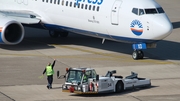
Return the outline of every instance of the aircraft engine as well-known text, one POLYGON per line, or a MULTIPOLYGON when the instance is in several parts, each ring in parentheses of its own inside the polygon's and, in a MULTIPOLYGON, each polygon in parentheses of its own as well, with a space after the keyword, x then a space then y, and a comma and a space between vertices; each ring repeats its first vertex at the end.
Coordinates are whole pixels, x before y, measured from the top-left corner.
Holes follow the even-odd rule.
POLYGON ((3 20, 1 17, 0 22, 0 44, 3 44, 14 45, 19 43, 23 40, 24 36, 24 28, 21 23, 18 22, 7 18, 3 18, 3 20))

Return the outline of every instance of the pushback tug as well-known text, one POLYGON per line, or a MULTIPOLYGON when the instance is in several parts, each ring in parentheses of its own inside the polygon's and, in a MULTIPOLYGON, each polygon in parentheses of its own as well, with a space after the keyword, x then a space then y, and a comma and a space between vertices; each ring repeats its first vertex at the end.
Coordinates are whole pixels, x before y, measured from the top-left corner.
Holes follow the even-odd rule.
POLYGON ((63 92, 67 92, 81 94, 92 94, 103 93, 120 92, 127 89, 137 88, 144 87, 150 87, 151 85, 151 80, 146 78, 139 78, 137 73, 133 72, 130 73, 132 74, 124 78, 122 76, 118 76, 112 75, 116 73, 116 70, 108 71, 106 75, 105 76, 101 76, 97 75, 95 69, 89 68, 67 68, 66 70, 66 74, 64 75, 59 76, 59 71, 57 72, 57 76, 59 79, 63 77, 64 79, 65 77, 65 82, 62 86, 62 90, 63 92))

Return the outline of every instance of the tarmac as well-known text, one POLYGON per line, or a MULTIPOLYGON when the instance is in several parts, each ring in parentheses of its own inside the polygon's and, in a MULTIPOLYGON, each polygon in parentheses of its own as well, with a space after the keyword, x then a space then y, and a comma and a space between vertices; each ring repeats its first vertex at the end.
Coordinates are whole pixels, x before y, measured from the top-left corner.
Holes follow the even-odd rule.
POLYGON ((153 49, 149 49, 144 51, 145 59, 141 60, 133 60, 131 55, 132 53, 131 44, 121 43, 106 40, 104 44, 101 43, 101 39, 84 36, 71 33, 68 38, 49 38, 48 31, 44 30, 29 28, 26 27, 26 33, 25 38, 20 44, 13 46, 4 45, 0 45, 0 90, 0 101, 85 101, 93 101, 91 100, 100 101, 118 100, 125 101, 180 101, 180 77, 179 73, 180 69, 180 39, 179 35, 180 29, 180 0, 157 0, 158 4, 159 2, 169 17, 172 23, 174 28, 172 34, 163 40, 159 42, 157 48, 153 49), (65 79, 57 79, 55 72, 53 84, 53 89, 46 89, 47 81, 45 75, 44 78, 39 78, 48 62, 53 62, 53 58, 57 60, 54 68, 55 71, 60 70, 60 74, 64 74, 66 68, 73 67, 88 67, 95 68, 97 73, 100 75, 105 75, 108 70, 117 70, 117 75, 125 76, 130 75, 131 71, 137 72, 140 77, 149 78, 151 79, 152 87, 149 88, 130 90, 119 93, 102 94, 94 95, 80 95, 69 93, 63 93, 61 90, 61 86, 65 79))

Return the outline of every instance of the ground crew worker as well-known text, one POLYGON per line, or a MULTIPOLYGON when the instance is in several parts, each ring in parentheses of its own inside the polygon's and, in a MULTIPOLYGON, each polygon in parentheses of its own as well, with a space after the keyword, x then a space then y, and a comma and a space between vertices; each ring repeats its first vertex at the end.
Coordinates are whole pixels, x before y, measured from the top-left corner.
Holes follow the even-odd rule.
POLYGON ((53 65, 52 63, 51 65, 50 61, 44 70, 43 72, 43 76, 46 72, 48 84, 47 87, 48 89, 52 89, 53 77, 54 72, 53 68, 55 64, 56 60, 54 59, 53 65))
POLYGON ((85 75, 84 73, 83 82, 87 82, 88 80, 87 75, 86 77, 86 73, 85 75))

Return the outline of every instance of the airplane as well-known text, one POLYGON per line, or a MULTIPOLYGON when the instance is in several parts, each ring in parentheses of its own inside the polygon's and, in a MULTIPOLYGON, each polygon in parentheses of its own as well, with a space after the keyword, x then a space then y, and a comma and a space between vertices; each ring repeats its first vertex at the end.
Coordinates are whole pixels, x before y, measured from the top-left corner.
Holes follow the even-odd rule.
POLYGON ((0 0, 0 44, 15 45, 19 43, 23 40, 25 33, 24 26, 34 27, 38 28, 42 28, 48 30, 51 37, 67 37, 69 32, 100 38, 102 39, 102 45, 105 40, 111 40, 119 42, 123 42, 132 44, 133 51, 132 56, 133 60, 144 59, 144 54, 142 50, 150 48, 155 48, 158 41, 162 40, 171 34, 173 28, 171 23, 167 15, 161 6, 154 0, 0 0))

